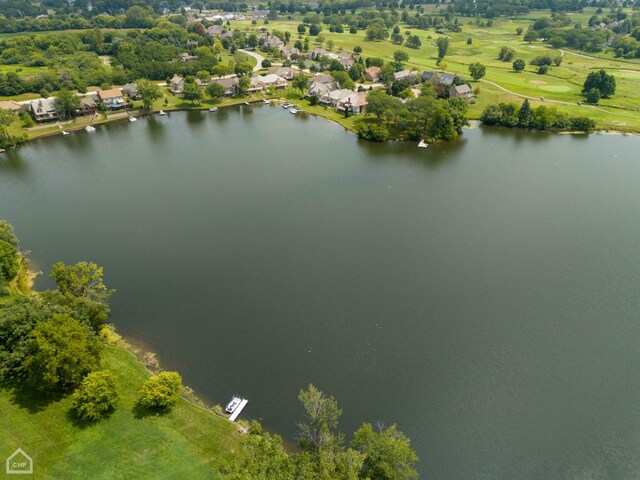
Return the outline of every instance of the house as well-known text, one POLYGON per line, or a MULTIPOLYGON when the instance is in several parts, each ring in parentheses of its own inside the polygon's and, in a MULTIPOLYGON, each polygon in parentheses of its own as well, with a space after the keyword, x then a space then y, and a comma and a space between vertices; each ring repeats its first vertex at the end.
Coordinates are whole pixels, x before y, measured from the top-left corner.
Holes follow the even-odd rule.
POLYGON ((468 100, 474 99, 473 98, 472 90, 468 84, 462 84, 464 85, 453 86, 450 91, 450 97, 455 98, 464 98, 468 100))
POLYGON ((321 104, 331 104, 330 93, 339 89, 337 82, 333 81, 327 83, 318 81, 312 80, 310 84, 308 92, 308 96, 316 96, 321 104))
POLYGON ((379 76, 381 69, 382 68, 375 66, 374 66, 367 68, 364 72, 364 76, 367 81, 376 82, 379 80, 379 76))
POLYGON ((300 52, 297 48, 286 45, 282 45, 278 48, 282 56, 287 59, 297 58, 300 54, 300 52))
POLYGON ((60 114, 55 105, 55 100, 52 96, 48 98, 43 98, 29 102, 29 112, 36 122, 40 122, 56 120, 60 119, 60 114))
POLYGON ((299 75, 300 71, 289 67, 276 67, 268 71, 269 74, 274 74, 286 80, 292 80, 295 76, 299 75))
POLYGON ((208 26, 207 32, 211 37, 221 36, 224 31, 224 27, 221 25, 213 25, 209 27, 208 26))
POLYGON ((426 83, 427 82, 435 85, 439 77, 436 71, 426 71, 421 74, 421 75, 420 79, 422 83, 426 83))
POLYGON ((311 78, 311 82, 324 83, 330 83, 334 82, 334 80, 332 76, 328 74, 316 74, 311 78))
POLYGON ((98 107, 96 101, 91 97, 85 97, 80 99, 80 107, 73 110, 73 116, 77 116, 92 115, 96 113, 98 107))
POLYGON ((287 80, 275 74, 268 74, 266 75, 259 75, 256 77, 258 80, 266 88, 283 89, 287 87, 287 80))
POLYGON ((367 94, 364 92, 351 92, 350 94, 344 97, 340 100, 338 102, 337 110, 343 112, 346 110, 353 114, 361 114, 365 112, 367 104, 367 94))
POLYGON ((259 76, 255 76, 250 78, 250 85, 248 89, 247 90, 249 93, 253 93, 261 91, 265 89, 265 85, 260 80, 259 76))
POLYGON ((133 100, 140 100, 142 99, 138 91, 138 86, 134 83, 128 83, 123 86, 122 93, 130 99, 133 100))
POLYGON ((25 107, 23 105, 13 101, 0 101, 0 109, 9 110, 14 112, 15 113, 19 113, 20 111, 24 111, 25 107))
POLYGON ((405 80, 412 85, 416 83, 418 79, 419 72, 416 70, 402 70, 394 73, 394 81, 405 80))
POLYGON ((182 92, 184 88, 184 80, 181 76, 175 75, 174 76, 170 82, 170 89, 169 87, 170 92, 175 93, 173 94, 178 94, 182 92))
POLYGON ((126 108, 130 106, 124 99, 122 94, 121 89, 117 88, 106 90, 98 91, 97 96, 98 100, 104 105, 107 110, 118 110, 126 108))
POLYGON ((355 63, 357 59, 356 58, 353 54, 338 54, 337 56, 337 60, 344 66, 345 70, 349 70, 354 63, 355 63))
POLYGON ((236 85, 238 84, 238 77, 232 77, 228 78, 214 79, 209 83, 217 83, 225 88, 225 96, 230 96, 234 94, 236 85))
POLYGON ((196 56, 190 55, 190 54, 185 52, 180 54, 179 57, 182 62, 188 62, 193 61, 198 59, 198 57, 196 56))
POLYGON ((278 37, 274 35, 270 35, 268 34, 264 37, 264 41, 263 45, 264 47, 273 48, 275 47, 278 48, 285 45, 283 41, 278 37))
POLYGON ((312 49, 307 56, 307 57, 312 59, 313 60, 318 60, 320 57, 325 56, 329 53, 323 49, 318 47, 312 49))
POLYGON ((456 76, 455 74, 442 73, 436 81, 435 84, 437 85, 448 86, 452 86, 456 76))
POLYGON ((329 93, 329 104, 333 107, 338 107, 339 102, 344 98, 354 93, 352 90, 346 89, 338 89, 329 93))

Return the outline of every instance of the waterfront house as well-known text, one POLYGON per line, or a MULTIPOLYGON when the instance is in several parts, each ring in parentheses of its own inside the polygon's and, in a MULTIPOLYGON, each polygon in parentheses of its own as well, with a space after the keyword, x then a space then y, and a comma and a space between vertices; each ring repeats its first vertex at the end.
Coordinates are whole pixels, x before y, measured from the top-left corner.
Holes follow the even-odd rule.
POLYGON ((175 75, 174 76, 170 82, 170 91, 175 94, 178 94, 182 92, 184 88, 184 80, 181 76, 175 75))
POLYGON ((287 87, 287 80, 275 74, 268 74, 266 75, 258 75, 257 78, 262 84, 265 88, 283 89, 287 87))
POLYGON ((367 104, 367 93, 363 92, 351 92, 350 94, 342 98, 338 102, 337 110, 341 112, 348 111, 353 114, 361 114, 365 112, 367 104))
POLYGON ((142 99, 138 91, 138 86, 134 83, 128 83, 123 86, 122 93, 130 99, 133 100, 140 100, 142 99))
POLYGON ((329 103, 333 108, 338 107, 339 102, 344 98, 355 92, 348 89, 338 89, 329 93, 328 98, 329 96, 329 103))
POLYGON ((99 100, 104 106, 108 110, 118 110, 126 108, 130 106, 124 99, 120 88, 114 88, 112 89, 98 91, 97 95, 99 100))
POLYGON ((316 74, 312 76, 310 81, 312 82, 319 83, 331 83, 335 82, 335 81, 331 75, 327 74, 316 74))
POLYGON ((364 72, 364 76, 367 81, 376 82, 379 80, 379 76, 381 69, 382 68, 375 66, 374 66, 367 68, 364 72))
POLYGON ((312 80, 309 86, 308 96, 316 96, 321 104, 330 104, 331 102, 330 93, 334 91, 339 89, 338 83, 334 81, 328 82, 323 82, 312 80))
POLYGON ((52 96, 48 98, 43 98, 29 102, 29 112, 36 122, 42 122, 56 120, 60 119, 60 114, 55 105, 55 100, 52 96))
POLYGON ((450 91, 450 97, 455 98, 464 98, 468 100, 474 99, 473 98, 472 90, 468 84, 462 84, 464 85, 453 86, 450 91))
POLYGON ((210 83, 215 83, 219 84, 225 88, 224 96, 231 96, 234 94, 236 85, 238 84, 238 77, 231 77, 229 78, 212 79, 210 83))
POLYGON ((254 76, 250 78, 250 83, 249 87, 247 91, 250 93, 255 93, 261 91, 265 89, 265 85, 260 80, 259 76, 254 76))
POLYGON ((98 107, 96 102, 94 98, 90 97, 83 97, 80 101, 80 106, 73 111, 73 116, 77 116, 92 115, 96 113, 98 107))

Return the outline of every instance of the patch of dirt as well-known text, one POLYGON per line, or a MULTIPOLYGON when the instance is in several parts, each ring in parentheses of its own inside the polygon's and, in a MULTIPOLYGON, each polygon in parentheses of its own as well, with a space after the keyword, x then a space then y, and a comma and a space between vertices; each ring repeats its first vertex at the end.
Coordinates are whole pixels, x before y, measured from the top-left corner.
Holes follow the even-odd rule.
POLYGON ((537 85, 543 85, 547 83, 547 82, 540 80, 531 80, 529 83, 537 85))

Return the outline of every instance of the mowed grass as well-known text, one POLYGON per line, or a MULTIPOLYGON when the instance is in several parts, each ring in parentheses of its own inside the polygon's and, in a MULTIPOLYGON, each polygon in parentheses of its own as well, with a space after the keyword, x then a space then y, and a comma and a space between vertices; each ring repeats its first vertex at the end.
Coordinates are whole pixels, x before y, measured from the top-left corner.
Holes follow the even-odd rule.
MULTIPOLYGON (((640 132, 640 96, 636 93, 640 85, 640 62, 614 58, 610 53, 603 52, 593 55, 560 51, 542 43, 529 44, 516 34, 517 27, 525 29, 537 18, 550 15, 549 11, 533 11, 528 14, 514 19, 496 19, 490 27, 479 25, 464 17, 458 17, 462 24, 462 32, 446 34, 451 45, 445 58, 445 71, 462 75, 469 81, 468 69, 470 63, 479 62, 487 66, 485 78, 480 83, 472 82, 472 88, 479 84, 481 92, 476 103, 470 107, 471 118, 478 118, 485 106, 493 102, 509 102, 522 103, 524 96, 539 100, 536 104, 545 104, 557 107, 559 111, 574 115, 585 115, 595 119, 600 128, 640 132), (580 91, 588 72, 603 68, 616 77, 617 92, 611 99, 602 99, 596 108, 578 104, 585 101, 580 91), (544 54, 563 57, 560 67, 552 66, 546 75, 537 75, 537 67, 529 64, 535 56, 544 54), (523 72, 517 73, 512 69, 512 62, 502 62, 497 58, 502 45, 516 50, 516 57, 524 60, 527 66, 523 72), (510 91, 507 92, 487 82, 492 82, 510 91), (471 37, 471 44, 466 43, 471 37)), ((329 39, 334 43, 333 52, 351 52, 356 45, 362 47, 364 57, 372 56, 391 61, 396 50, 406 51, 411 56, 405 67, 421 70, 436 70, 437 51, 434 43, 439 36, 432 30, 419 30, 400 24, 402 34, 408 32, 421 38, 422 46, 417 50, 393 44, 389 41, 367 41, 361 29, 357 34, 343 33, 331 33, 323 24, 324 49, 329 39)), ((297 27, 302 19, 272 21, 266 26, 269 30, 290 31, 292 44, 299 37, 297 27)), ((595 13, 595 9, 585 9, 583 13, 570 15, 572 22, 580 22, 585 26, 589 17, 595 13)), ((252 26, 248 21, 232 23, 233 27, 250 32, 258 30, 265 25, 252 26)), ((310 49, 319 46, 314 37, 310 37, 310 49)))
POLYGON ((108 418, 90 427, 78 427, 69 420, 70 398, 65 398, 38 410, 34 405, 16 403, 9 391, 0 390, 0 456, 3 460, 18 448, 22 448, 34 460, 34 474, 28 478, 73 479, 216 479, 215 468, 222 460, 231 458, 238 447, 240 438, 235 425, 182 399, 171 412, 165 415, 136 418, 133 409, 139 388, 150 373, 126 350, 106 347, 102 367, 112 370, 117 376, 120 388, 120 398, 116 411, 108 418))

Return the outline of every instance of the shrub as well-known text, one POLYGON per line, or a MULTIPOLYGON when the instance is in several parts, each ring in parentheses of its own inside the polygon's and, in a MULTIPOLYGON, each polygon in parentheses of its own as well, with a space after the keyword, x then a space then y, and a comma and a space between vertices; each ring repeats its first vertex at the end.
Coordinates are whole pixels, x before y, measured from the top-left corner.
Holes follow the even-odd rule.
POLYGON ((114 409, 118 398, 116 379, 112 372, 106 370, 91 373, 85 377, 80 386, 74 393, 72 397, 72 403, 74 411, 80 420, 95 422, 114 409))
POLYGON ((357 125, 356 129, 357 135, 361 138, 372 141, 378 142, 382 142, 386 141, 389 137, 389 133, 386 127, 378 125, 367 123, 362 122, 357 125))
POLYGON ((0 277, 10 280, 16 276, 20 266, 20 260, 16 248, 12 245, 4 241, 0 240, 0 277))
POLYGON ((538 69, 537 73, 541 75, 543 75, 547 73, 549 68, 549 66, 547 65, 541 65, 538 69))
POLYGON ((180 376, 177 372, 163 372, 159 374, 151 377, 142 386, 138 402, 141 406, 154 409, 165 410, 173 406, 179 399, 182 388, 182 380, 180 376))
POLYGON ((601 94, 598 88, 593 88, 592 89, 588 91, 586 95, 586 99, 589 103, 596 104, 598 103, 601 97, 601 94))

